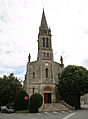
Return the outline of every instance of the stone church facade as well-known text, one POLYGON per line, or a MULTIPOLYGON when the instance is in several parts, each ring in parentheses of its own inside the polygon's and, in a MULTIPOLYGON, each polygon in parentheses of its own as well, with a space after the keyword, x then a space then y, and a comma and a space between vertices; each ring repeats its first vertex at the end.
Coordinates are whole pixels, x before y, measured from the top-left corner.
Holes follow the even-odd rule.
POLYGON ((52 36, 51 33, 51 29, 48 27, 44 11, 44 8, 43 10, 41 22, 39 29, 38 40, 38 54, 37 61, 35 61, 31 62, 30 59, 30 55, 29 53, 28 59, 26 73, 24 83, 24 88, 28 94, 29 96, 29 97, 34 93, 38 93, 42 95, 44 100, 44 103, 55 103, 57 99, 56 93, 57 91, 57 84, 59 83, 59 79, 60 75, 64 68, 63 65, 63 59, 61 55, 60 62, 60 63, 54 61, 53 58, 52 39, 51 41, 52 36))

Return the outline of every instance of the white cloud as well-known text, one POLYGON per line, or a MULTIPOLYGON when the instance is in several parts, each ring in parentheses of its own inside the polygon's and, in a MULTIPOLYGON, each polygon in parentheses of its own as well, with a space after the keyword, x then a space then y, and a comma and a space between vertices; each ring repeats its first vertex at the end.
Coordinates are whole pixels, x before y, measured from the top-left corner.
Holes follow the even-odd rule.
POLYGON ((54 60, 59 62, 60 57, 62 54, 64 58, 64 62, 65 66, 70 65, 68 64, 80 65, 84 66, 88 69, 88 58, 87 60, 88 54, 87 55, 88 47, 87 48, 88 41, 88 1, 86 0, 37 0, 8 0, 0 0, 0 56, 0 75, 11 73, 13 72, 18 77, 24 78, 22 77, 24 77, 27 61, 28 54, 31 53, 31 61, 33 61, 37 59, 38 48, 37 43, 39 26, 41 21, 43 7, 43 5, 45 9, 45 13, 48 24, 50 26, 52 33, 52 45, 54 53, 54 60), (22 70, 22 74, 17 74, 18 71, 19 73, 19 68, 15 68, 18 67, 22 67, 20 66, 24 66, 24 73, 22 70))

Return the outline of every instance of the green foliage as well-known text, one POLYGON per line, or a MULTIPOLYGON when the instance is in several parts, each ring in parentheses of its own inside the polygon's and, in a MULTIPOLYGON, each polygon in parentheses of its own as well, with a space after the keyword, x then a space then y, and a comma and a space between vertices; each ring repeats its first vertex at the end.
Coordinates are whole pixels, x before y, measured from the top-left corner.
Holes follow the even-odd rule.
POLYGON ((22 86, 20 81, 15 77, 14 76, 13 72, 12 74, 8 75, 10 76, 5 76, 4 74, 3 78, 0 78, 0 106, 3 105, 5 105, 9 107, 9 106, 13 106, 15 109, 16 110, 23 110, 28 109, 28 100, 25 100, 25 96, 28 96, 26 92, 21 88, 22 86))
POLYGON ((28 101, 30 100, 25 100, 25 96, 29 96, 28 95, 24 90, 21 90, 16 94, 14 106, 15 110, 27 110, 28 108, 28 101))
POLYGON ((33 94, 30 98, 29 111, 29 112, 34 113, 38 112, 38 108, 40 108, 42 106, 43 102, 43 98, 40 94, 37 93, 33 94))
POLYGON ((15 113, 29 113, 29 110, 17 110, 19 111, 15 111, 15 113))
MULTIPOLYGON (((58 87, 59 88, 59 92, 61 96, 64 100, 68 100, 68 96, 73 95, 74 95, 76 98, 78 94, 80 96, 86 94, 84 93, 88 93, 88 69, 87 71, 84 67, 80 66, 79 66, 70 65, 66 67, 62 73, 60 79, 58 87)), ((76 102, 75 99, 74 101, 76 102)), ((69 98, 70 100, 70 97, 69 98)))
POLYGON ((68 92, 66 96, 65 101, 70 105, 74 107, 76 108, 74 109, 80 109, 80 96, 76 93, 70 93, 68 92))
POLYGON ((65 66, 63 65, 65 64, 60 64, 61 67, 65 66))
POLYGON ((17 94, 20 89, 19 87, 21 87, 21 84, 19 80, 15 77, 14 76, 13 72, 12 74, 11 74, 8 76, 4 75, 3 78, 0 78, 0 105, 5 105, 14 104, 16 94, 17 94))

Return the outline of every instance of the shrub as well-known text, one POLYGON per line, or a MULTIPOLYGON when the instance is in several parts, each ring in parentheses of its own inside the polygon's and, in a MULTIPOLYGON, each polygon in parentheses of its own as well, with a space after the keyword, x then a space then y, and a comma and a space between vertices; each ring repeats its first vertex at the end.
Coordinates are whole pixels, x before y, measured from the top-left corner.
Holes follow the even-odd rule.
POLYGON ((43 103, 43 99, 42 95, 41 95, 37 93, 33 94, 30 98, 29 108, 29 112, 33 113, 37 113, 39 108, 41 107, 43 103))

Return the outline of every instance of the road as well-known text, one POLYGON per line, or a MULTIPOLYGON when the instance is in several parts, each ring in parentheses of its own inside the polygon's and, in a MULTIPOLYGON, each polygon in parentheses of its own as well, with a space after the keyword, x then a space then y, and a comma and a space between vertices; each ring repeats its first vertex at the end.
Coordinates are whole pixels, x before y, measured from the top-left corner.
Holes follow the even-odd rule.
POLYGON ((74 115, 69 118, 70 119, 88 119, 88 105, 82 105, 82 107, 81 105, 82 109, 78 111, 76 111, 74 115))
POLYGON ((58 111, 48 112, 34 113, 35 114, 25 113, 26 114, 16 113, 8 114, 0 113, 0 119, 88 119, 88 105, 83 105, 82 107, 84 108, 80 110, 73 110, 75 111, 70 110, 66 111, 58 111))

